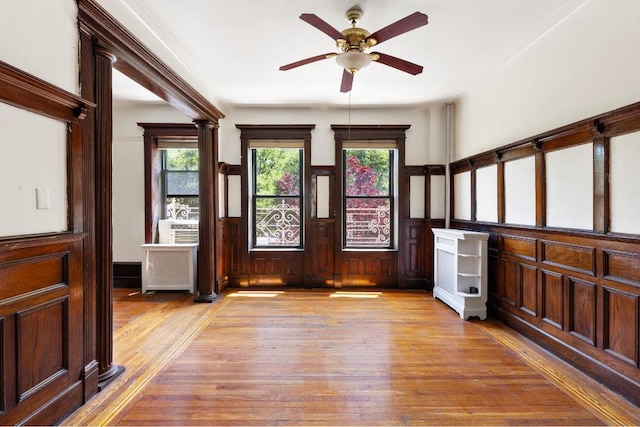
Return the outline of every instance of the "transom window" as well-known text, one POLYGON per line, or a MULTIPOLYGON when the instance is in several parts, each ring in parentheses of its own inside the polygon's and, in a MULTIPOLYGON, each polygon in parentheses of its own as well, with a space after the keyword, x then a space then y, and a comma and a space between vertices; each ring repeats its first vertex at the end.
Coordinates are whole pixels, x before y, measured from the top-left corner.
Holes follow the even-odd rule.
POLYGON ((271 144, 256 144, 252 142, 250 152, 251 156, 252 184, 252 227, 253 235, 252 244, 253 248, 281 247, 302 248, 303 212, 303 145, 293 142, 284 146, 278 146, 271 144))
POLYGON ((343 244, 345 248, 392 248, 394 240, 395 208, 394 174, 395 168, 395 150, 386 148, 351 148, 349 143, 345 143, 343 151, 343 205, 344 209, 343 220, 344 240, 343 244))

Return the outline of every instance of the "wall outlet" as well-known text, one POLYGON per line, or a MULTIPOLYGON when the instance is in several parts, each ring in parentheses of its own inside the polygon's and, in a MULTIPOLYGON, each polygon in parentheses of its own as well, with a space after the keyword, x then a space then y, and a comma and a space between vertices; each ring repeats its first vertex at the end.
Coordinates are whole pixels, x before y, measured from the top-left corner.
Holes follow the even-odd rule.
POLYGON ((50 190, 48 189, 41 189, 37 188, 36 191, 36 195, 37 209, 50 209, 50 190))

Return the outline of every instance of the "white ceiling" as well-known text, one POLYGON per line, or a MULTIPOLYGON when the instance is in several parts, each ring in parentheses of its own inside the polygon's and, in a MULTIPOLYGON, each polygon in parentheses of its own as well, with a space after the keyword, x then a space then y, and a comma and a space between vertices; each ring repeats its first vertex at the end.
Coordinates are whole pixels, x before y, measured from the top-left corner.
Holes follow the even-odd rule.
MULTIPOLYGON (((219 108, 229 105, 288 105, 321 106, 344 105, 350 101, 352 105, 418 105, 451 100, 467 88, 511 61, 542 37, 553 37, 553 28, 590 0, 360 0, 266 0, 97 0, 100 4, 161 57, 170 66, 219 108), (342 71, 332 58, 287 71, 278 71, 279 66, 335 50, 335 42, 327 35, 299 19, 301 13, 313 13, 341 31, 349 26, 343 14, 354 4, 359 4, 364 14, 359 26, 373 32, 416 11, 428 14, 429 24, 387 41, 374 49, 424 66, 424 73, 414 76, 374 62, 356 74, 351 95, 339 92, 342 71)), ((145 91, 128 84, 123 76, 114 76, 114 100, 121 101, 135 96, 137 101, 145 101, 145 91)))

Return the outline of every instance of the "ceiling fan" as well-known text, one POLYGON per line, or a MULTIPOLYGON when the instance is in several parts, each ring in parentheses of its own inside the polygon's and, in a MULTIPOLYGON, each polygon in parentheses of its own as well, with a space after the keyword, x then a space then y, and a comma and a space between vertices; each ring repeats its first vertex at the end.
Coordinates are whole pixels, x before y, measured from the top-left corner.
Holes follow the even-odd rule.
POLYGON ((393 56, 378 52, 367 53, 368 49, 385 41, 427 24, 429 19, 426 14, 416 12, 385 27, 373 33, 356 26, 363 14, 361 7, 355 6, 347 11, 346 18, 352 26, 340 32, 332 26, 314 14, 307 13, 300 15, 301 19, 334 39, 339 52, 332 52, 307 58, 293 63, 281 66, 280 70, 284 71, 325 59, 335 57, 338 64, 344 68, 340 92, 349 92, 352 87, 354 73, 374 61, 414 75, 421 73, 424 67, 393 56))

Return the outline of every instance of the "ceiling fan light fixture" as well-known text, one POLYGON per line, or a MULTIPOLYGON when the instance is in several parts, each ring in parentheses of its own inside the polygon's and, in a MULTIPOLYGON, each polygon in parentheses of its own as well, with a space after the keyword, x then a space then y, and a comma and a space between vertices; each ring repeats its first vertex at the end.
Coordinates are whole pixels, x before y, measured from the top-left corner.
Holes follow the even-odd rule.
POLYGON ((342 67, 352 74, 369 65, 372 60, 369 54, 354 50, 351 50, 346 52, 340 53, 336 58, 336 62, 342 67))

